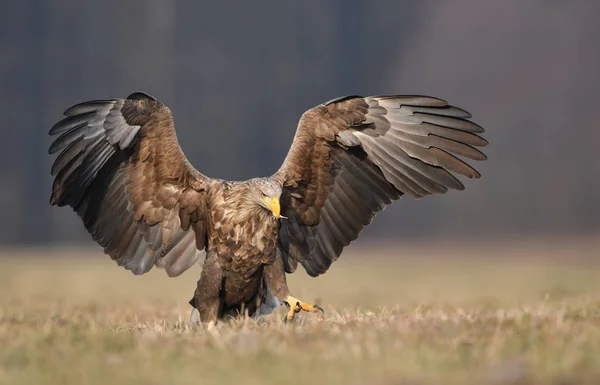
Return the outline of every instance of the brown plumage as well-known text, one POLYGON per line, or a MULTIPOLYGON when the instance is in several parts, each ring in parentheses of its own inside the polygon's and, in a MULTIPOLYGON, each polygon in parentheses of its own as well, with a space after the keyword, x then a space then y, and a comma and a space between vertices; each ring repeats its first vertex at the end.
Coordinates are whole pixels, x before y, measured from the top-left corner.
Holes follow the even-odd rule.
POLYGON ((453 174, 479 179, 479 173, 457 156, 484 161, 485 155, 475 148, 488 145, 478 134, 484 129, 470 121, 468 113, 439 99, 421 96, 385 96, 340 98, 313 108, 302 115, 290 150, 280 169, 271 177, 232 182, 206 177, 191 166, 179 146, 170 109, 154 98, 144 93, 134 93, 127 98, 86 102, 72 107, 65 112, 66 118, 51 128, 50 135, 60 135, 50 146, 50 153, 60 152, 52 167, 54 181, 50 204, 74 208, 92 237, 114 261, 137 274, 144 274, 154 266, 165 269, 169 276, 177 276, 204 258, 202 274, 191 304, 199 310, 202 321, 213 321, 244 308, 255 314, 259 304, 287 302, 290 306, 289 320, 297 311, 317 309, 291 297, 285 281, 285 273, 292 273, 300 262, 312 277, 324 273, 343 250, 386 205, 406 194, 416 198, 465 188, 453 174))

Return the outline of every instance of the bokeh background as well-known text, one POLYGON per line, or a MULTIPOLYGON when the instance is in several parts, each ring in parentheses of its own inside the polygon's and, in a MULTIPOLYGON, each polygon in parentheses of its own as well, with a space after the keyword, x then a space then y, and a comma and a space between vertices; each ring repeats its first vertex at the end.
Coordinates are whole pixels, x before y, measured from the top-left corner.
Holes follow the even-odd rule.
POLYGON ((600 159, 600 0, 312 0, 296 1, 100 0, 2 0, 0 10, 0 384, 198 384, 316 384, 405 383, 600 384, 600 159), (200 272, 196 267, 174 280, 156 268, 138 279, 102 254, 71 209, 49 206, 51 181, 48 131, 69 106, 87 100, 124 97, 138 90, 153 94, 173 110, 180 144, 192 164, 206 175, 239 180, 272 174, 284 159, 303 111, 343 94, 423 94, 439 97, 472 113, 474 121, 486 128, 488 160, 474 165, 484 177, 477 181, 465 180, 466 190, 416 201, 408 197, 386 208, 328 272, 316 280, 301 271, 288 277, 291 293, 307 302, 322 304, 326 315, 302 314, 293 326, 281 323, 285 307, 256 322, 247 318, 221 323, 212 331, 187 323, 190 299, 200 272))
POLYGON ((277 169, 289 148, 299 116, 312 106, 344 94, 423 94, 440 97, 473 113, 475 121, 487 129, 489 160, 475 167, 484 175, 480 181, 466 181, 467 190, 417 201, 407 198, 381 213, 360 239, 451 239, 464 240, 519 237, 591 237, 600 233, 600 181, 598 99, 600 84, 600 2, 547 0, 363 1, 356 0, 228 2, 141 0, 86 2, 78 0, 4 0, 0 17, 0 131, 3 140, 0 155, 0 243, 4 245, 92 244, 75 213, 48 205, 51 186, 48 130, 67 107, 84 100, 121 97, 139 89, 157 97, 173 109, 180 143, 193 165, 207 175, 235 179, 269 175, 277 169))

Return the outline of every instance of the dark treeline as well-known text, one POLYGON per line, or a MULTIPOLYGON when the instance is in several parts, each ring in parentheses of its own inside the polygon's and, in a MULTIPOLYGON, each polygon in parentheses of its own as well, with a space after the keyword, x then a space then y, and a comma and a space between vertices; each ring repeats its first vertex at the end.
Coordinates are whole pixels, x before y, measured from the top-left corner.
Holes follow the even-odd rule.
POLYGON ((487 129, 489 161, 476 165, 484 177, 478 181, 466 181, 467 191, 416 201, 408 198, 380 214, 366 236, 408 237, 421 236, 474 236, 563 234, 584 235, 600 231, 600 162, 597 157, 600 131, 597 115, 600 85, 599 2, 459 0, 370 2, 354 0, 291 2, 216 2, 141 0, 86 2, 75 0, 23 0, 6 2, 0 15, 0 129, 2 133, 0 205, 0 243, 78 242, 89 239, 74 212, 47 204, 51 186, 48 130, 67 107, 83 100, 122 97, 140 89, 156 96, 173 109, 182 148, 195 167, 209 176, 242 179, 274 173, 288 151, 299 115, 314 105, 344 94, 426 94, 441 97, 473 113, 475 121, 487 129))

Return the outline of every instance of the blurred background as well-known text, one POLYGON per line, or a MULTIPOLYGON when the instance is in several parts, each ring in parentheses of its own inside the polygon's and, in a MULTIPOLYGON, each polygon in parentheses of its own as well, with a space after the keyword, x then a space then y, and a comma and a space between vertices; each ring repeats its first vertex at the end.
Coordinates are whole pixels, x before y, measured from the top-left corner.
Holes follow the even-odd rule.
POLYGON ((484 178, 465 182, 467 190, 417 201, 408 198, 387 208, 364 233, 361 239, 505 239, 509 237, 591 237, 600 233, 600 163, 597 159, 600 131, 597 115, 600 59, 600 1, 517 0, 393 1, 366 2, 358 0, 227 2, 140 0, 89 2, 74 0, 23 0, 3 2, 0 20, 0 130, 4 147, 0 153, 0 243, 4 245, 92 244, 77 216, 71 210, 48 205, 51 186, 48 130, 68 107, 84 100, 123 97, 139 89, 157 97, 173 110, 181 146, 194 166, 207 175, 230 179, 270 175, 278 168, 289 148, 299 116, 312 106, 345 94, 423 94, 439 97, 472 113, 475 121, 486 129, 488 161, 475 165, 484 178))

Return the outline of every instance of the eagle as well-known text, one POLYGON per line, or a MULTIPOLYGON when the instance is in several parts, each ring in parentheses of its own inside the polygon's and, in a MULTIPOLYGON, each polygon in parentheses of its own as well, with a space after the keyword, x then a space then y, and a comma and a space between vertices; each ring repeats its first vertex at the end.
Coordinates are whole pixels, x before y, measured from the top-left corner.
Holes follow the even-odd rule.
POLYGON ((53 182, 50 205, 72 207, 90 235, 117 264, 137 275, 145 274, 155 266, 175 278, 197 263, 203 266, 191 303, 204 323, 217 322, 226 316, 244 313, 251 315, 260 314, 262 306, 288 305, 286 320, 293 320, 297 313, 323 311, 320 307, 302 301, 291 294, 286 283, 286 275, 294 272, 299 264, 313 277, 325 273, 342 252, 385 206, 405 195, 418 199, 427 196, 465 188, 456 176, 479 178, 480 174, 463 159, 486 160, 486 155, 476 148, 489 144, 480 134, 485 130, 470 120, 469 113, 438 98, 423 96, 348 96, 335 99, 307 110, 300 118, 291 147, 279 169, 272 176, 241 181, 229 181, 206 176, 192 166, 179 146, 172 114, 167 106, 149 94, 137 91, 126 98, 88 101, 72 106, 64 112, 65 117, 51 128, 48 134, 57 136, 50 146, 49 154, 58 153, 51 167, 53 182))

